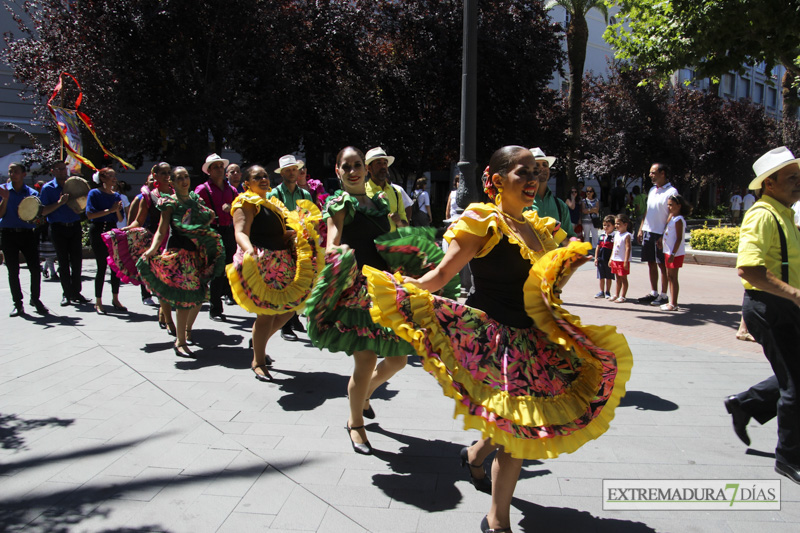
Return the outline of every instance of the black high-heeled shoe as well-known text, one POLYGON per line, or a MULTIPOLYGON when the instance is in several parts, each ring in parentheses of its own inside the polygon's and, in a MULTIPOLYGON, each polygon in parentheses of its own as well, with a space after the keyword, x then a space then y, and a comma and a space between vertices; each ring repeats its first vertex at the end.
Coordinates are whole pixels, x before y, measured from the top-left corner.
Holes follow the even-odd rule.
POLYGON ((365 409, 363 409, 362 413, 364 418, 369 419, 375 419, 376 415, 370 403, 370 406, 365 409))
POLYGON ((477 478, 473 476, 472 468, 479 468, 483 469, 483 465, 474 465, 468 462, 468 447, 465 447, 460 450, 461 467, 467 467, 469 474, 471 484, 479 491, 491 494, 492 483, 488 476, 484 473, 484 478, 477 478))
POLYGON ((481 522, 481 533, 512 533, 511 527, 505 528, 497 528, 493 529, 489 527, 488 520, 488 516, 484 516, 481 522))
POLYGON ((373 450, 369 441, 360 444, 354 442, 350 433, 352 430, 356 430, 363 429, 364 425, 354 427, 350 427, 347 423, 345 427, 348 433, 348 437, 350 438, 353 449, 356 453, 364 455, 372 455, 373 450))
POLYGON ((258 365, 254 366, 251 366, 251 369, 254 373, 256 379, 262 382, 271 382, 273 379, 266 366, 267 365, 258 365), (256 372, 256 368, 261 368, 264 373, 263 375, 256 372))

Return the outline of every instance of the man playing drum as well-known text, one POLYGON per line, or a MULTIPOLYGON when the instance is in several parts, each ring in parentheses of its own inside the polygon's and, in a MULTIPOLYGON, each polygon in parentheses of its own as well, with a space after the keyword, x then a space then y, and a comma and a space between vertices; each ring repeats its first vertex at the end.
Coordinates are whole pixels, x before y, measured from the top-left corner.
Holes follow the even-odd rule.
POLYGON ((34 231, 35 225, 19 219, 18 208, 23 199, 30 196, 39 196, 36 191, 23 183, 27 172, 21 163, 11 163, 9 167, 10 182, 0 185, 0 234, 2 238, 2 249, 8 271, 9 285, 13 300, 13 307, 9 316, 14 317, 24 313, 22 292, 19 276, 20 267, 19 254, 23 255, 30 271, 30 303, 40 315, 48 315, 48 310, 40 300, 41 269, 39 261, 38 244, 34 231))
MULTIPOLYGON (((74 211, 67 203, 71 200, 77 200, 64 190, 68 175, 67 167, 63 161, 53 161, 48 169, 54 178, 42 187, 40 198, 43 206, 42 213, 46 218, 50 226, 51 240, 55 248, 59 266, 58 270, 62 287, 61 307, 69 305, 71 301, 82 304, 91 303, 81 293, 82 246, 81 214, 74 211)), ((90 189, 86 183, 86 193, 90 189)))

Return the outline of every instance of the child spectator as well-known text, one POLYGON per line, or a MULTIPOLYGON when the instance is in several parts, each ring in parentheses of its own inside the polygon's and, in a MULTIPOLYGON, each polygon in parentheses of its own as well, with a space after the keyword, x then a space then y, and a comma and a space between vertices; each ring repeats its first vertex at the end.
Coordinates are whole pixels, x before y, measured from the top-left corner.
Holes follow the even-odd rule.
POLYGON ((631 221, 627 214, 621 212, 614 220, 617 233, 614 240, 614 244, 611 257, 611 270, 616 277, 615 296, 609 300, 615 303, 625 303, 628 287, 628 276, 630 272, 631 244, 632 237, 629 229, 631 225, 631 221))
POLYGON ((609 215, 603 218, 604 235, 600 236, 597 246, 595 257, 595 265, 597 269, 597 278, 599 282, 600 291, 595 295, 595 298, 602 298, 611 299, 610 291, 611 287, 611 283, 614 279, 614 275, 611 270, 609 263, 614 245, 614 232, 615 216, 609 215))
POLYGON ((668 199, 669 216, 664 234, 662 243, 669 287, 669 302, 660 306, 661 311, 674 311, 678 309, 677 302, 679 289, 678 276, 678 271, 683 264, 685 252, 685 229, 686 225, 684 217, 690 215, 692 208, 681 195, 675 194, 668 199))

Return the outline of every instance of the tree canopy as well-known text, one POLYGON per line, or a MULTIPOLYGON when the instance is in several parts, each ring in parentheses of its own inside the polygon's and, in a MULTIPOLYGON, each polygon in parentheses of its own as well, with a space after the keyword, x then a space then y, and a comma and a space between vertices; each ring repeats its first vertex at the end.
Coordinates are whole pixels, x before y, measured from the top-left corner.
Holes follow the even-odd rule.
POLYGON ((800 72, 800 0, 764 0, 754 1, 730 0, 619 0, 620 13, 615 24, 610 25, 603 37, 616 48, 618 57, 663 78, 682 68, 694 68, 698 76, 716 78, 727 72, 742 72, 744 67, 765 63, 767 73, 777 64, 784 66, 789 74, 784 82, 785 111, 796 110, 797 90, 791 86, 800 72))
MULTIPOLYGON (((112 151, 137 164, 145 158, 163 159, 197 168, 208 152, 226 147, 239 151, 247 161, 265 162, 304 145, 312 170, 322 167, 322 156, 350 143, 366 147, 381 144, 409 169, 444 168, 457 157, 459 143, 462 5, 454 0, 373 1, 225 0, 89 0, 69 3, 62 0, 5 0, 17 15, 20 31, 6 35, 8 60, 17 79, 28 87, 27 96, 43 102, 63 70, 78 77, 84 89, 84 110, 93 118, 99 134, 112 151)), ((551 72, 559 67, 560 53, 555 28, 545 15, 540 2, 502 0, 483 6, 479 14, 479 66, 478 153, 483 159, 502 143, 528 143, 548 135, 537 113, 553 104, 553 95, 546 88, 551 72)), ((49 122, 40 105, 39 119, 49 122)))

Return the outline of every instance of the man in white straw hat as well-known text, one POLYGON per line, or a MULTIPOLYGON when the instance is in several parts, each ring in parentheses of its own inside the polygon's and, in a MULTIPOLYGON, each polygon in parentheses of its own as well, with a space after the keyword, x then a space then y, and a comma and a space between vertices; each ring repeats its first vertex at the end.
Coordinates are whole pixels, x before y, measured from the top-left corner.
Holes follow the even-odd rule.
POLYGON ((534 154, 535 162, 534 174, 537 178, 539 183, 531 209, 537 212, 541 217, 550 217, 556 220, 560 223, 561 227, 566 233, 568 238, 576 237, 571 221, 568 207, 565 202, 555 196, 547 185, 550 178, 550 169, 557 159, 552 156, 547 156, 540 147, 536 147, 529 150, 534 154))
MULTIPOLYGON (((208 180, 194 190, 203 200, 207 206, 214 210, 216 217, 212 226, 221 236, 225 251, 226 264, 232 263, 236 248, 232 218, 230 212, 232 203, 238 192, 225 180, 225 170, 230 162, 216 154, 212 154, 207 157, 202 167, 202 171, 209 176, 208 180)), ((209 302, 210 306, 209 317, 215 321, 224 321, 222 296, 231 293, 227 276, 224 274, 212 280, 210 286, 209 302)))
POLYGON ((304 166, 304 162, 298 159, 293 155, 284 155, 279 160, 279 167, 273 171, 281 176, 282 182, 271 191, 267 196, 277 198, 291 211, 295 210, 297 200, 307 200, 313 202, 313 198, 310 192, 298 186, 297 181, 299 174, 299 170, 304 166))
POLYGON ((369 175, 369 179, 366 184, 366 193, 371 198, 377 193, 382 191, 389 202, 391 231, 393 231, 398 227, 403 227, 409 225, 406 207, 411 206, 413 202, 406 192, 399 186, 391 183, 388 169, 395 160, 394 156, 389 156, 382 147, 376 147, 366 151, 365 162, 369 175))
MULTIPOLYGON (((314 201, 310 192, 298 186, 297 182, 300 168, 304 167, 304 162, 290 154, 282 156, 279 160, 279 166, 274 172, 281 175, 282 182, 269 193, 266 197, 274 197, 280 200, 291 212, 297 208, 296 201, 301 200, 314 201)), ((281 328, 281 338, 288 341, 298 341, 299 339, 294 331, 306 332, 296 313, 281 328)))
POLYGON ((762 424, 776 416, 778 424, 778 442, 775 453, 775 471, 800 485, 800 399, 797 394, 800 381, 800 358, 797 353, 800 342, 800 230, 795 226, 792 205, 800 199, 800 161, 785 146, 768 151, 752 165, 757 177, 750 183, 749 190, 761 190, 761 197, 745 215, 740 229, 737 268, 745 289, 742 307, 742 315, 750 333, 762 347, 775 375, 743 392, 727 398, 724 403, 733 420, 734 431, 743 442, 749 445, 746 425, 752 417, 762 424))

